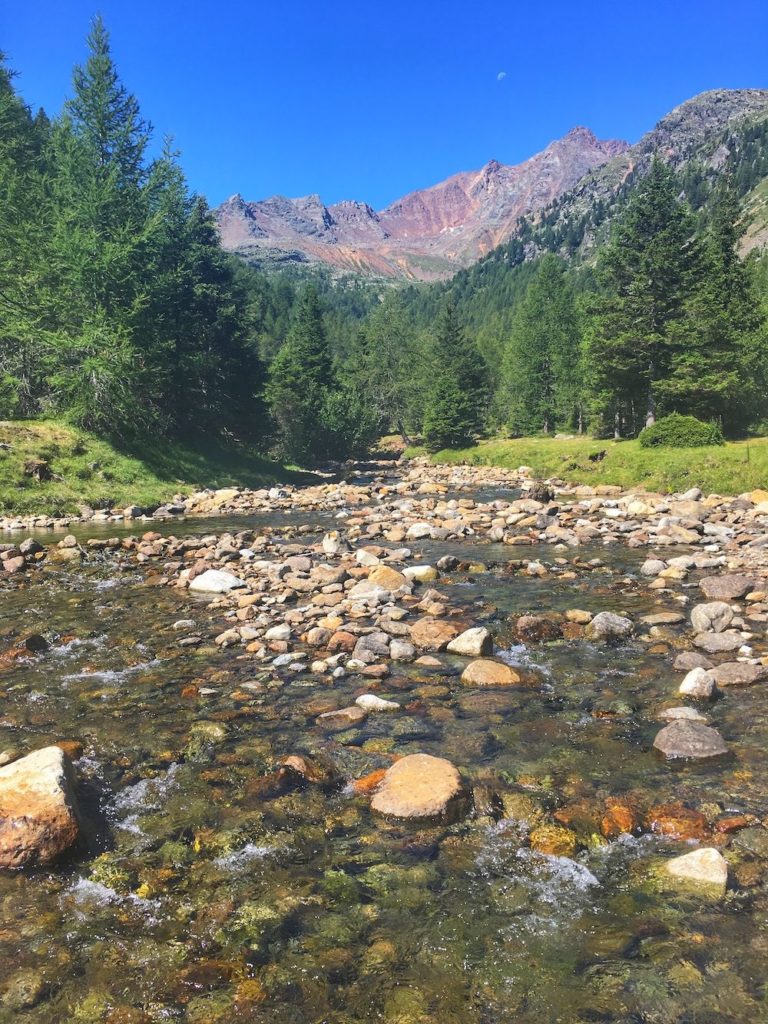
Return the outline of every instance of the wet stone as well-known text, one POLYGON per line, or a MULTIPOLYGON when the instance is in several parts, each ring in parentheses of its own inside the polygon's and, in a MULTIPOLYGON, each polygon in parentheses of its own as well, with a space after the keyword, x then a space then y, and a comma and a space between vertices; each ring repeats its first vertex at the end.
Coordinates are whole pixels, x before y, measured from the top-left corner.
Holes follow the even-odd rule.
POLYGON ((729 752, 725 742, 718 731, 695 721, 676 720, 661 730, 655 738, 653 746, 668 759, 706 759, 721 756, 729 752))
POLYGON ((371 809, 380 814, 396 818, 457 820, 468 810, 468 800, 462 779, 456 767, 447 760, 425 754, 412 754, 401 759, 387 771, 371 801, 371 809))

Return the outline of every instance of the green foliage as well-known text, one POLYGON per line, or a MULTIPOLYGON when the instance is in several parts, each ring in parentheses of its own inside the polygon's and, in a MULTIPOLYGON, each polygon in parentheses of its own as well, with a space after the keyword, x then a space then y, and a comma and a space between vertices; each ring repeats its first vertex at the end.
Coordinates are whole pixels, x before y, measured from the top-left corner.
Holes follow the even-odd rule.
POLYGON ((683 448, 701 447, 721 445, 725 443, 720 426, 714 422, 704 422, 692 416, 673 413, 660 419, 650 426, 642 430, 639 435, 639 442, 642 448, 662 447, 683 448))
POLYGON ((463 446, 470 442, 482 423, 485 401, 481 361, 473 345, 467 341, 453 306, 449 303, 441 315, 431 353, 432 384, 429 389, 424 413, 423 426, 424 443, 429 451, 463 446))
POLYGON ((571 428, 579 419, 581 404, 581 334, 573 292, 567 283, 563 261, 551 254, 546 254, 539 262, 537 271, 517 309, 510 340, 503 358, 503 388, 509 428, 513 434, 547 433, 560 426, 571 428))

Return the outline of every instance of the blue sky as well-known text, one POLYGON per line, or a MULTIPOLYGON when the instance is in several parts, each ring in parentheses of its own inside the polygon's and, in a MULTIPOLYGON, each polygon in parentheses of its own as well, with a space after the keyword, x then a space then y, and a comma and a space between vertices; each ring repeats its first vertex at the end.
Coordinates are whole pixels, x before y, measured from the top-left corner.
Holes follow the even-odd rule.
POLYGON ((763 0, 671 0, 636 3, 487 0, 480 2, 346 2, 185 0, 8 0, 0 5, 0 45, 19 74, 18 86, 29 103, 55 113, 68 93, 72 64, 83 59, 88 22, 98 9, 106 19, 120 73, 159 135, 172 133, 192 187, 216 203, 237 190, 250 200, 278 193, 296 196, 318 191, 326 202, 355 197, 380 208, 403 194, 494 158, 510 164, 525 159, 576 124, 589 125, 598 135, 635 140, 675 105, 702 90, 718 87, 768 87, 768 4, 763 0))

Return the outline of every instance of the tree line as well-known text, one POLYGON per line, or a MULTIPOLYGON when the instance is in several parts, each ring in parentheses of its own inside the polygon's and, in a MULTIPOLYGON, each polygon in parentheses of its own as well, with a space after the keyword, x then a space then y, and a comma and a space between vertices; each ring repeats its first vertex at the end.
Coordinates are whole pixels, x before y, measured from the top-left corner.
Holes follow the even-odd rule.
MULTIPOLYGON (((740 258, 740 184, 724 173, 694 212, 686 194, 702 184, 692 170, 680 177, 657 159, 632 188, 594 265, 566 262, 553 252, 529 260, 521 237, 441 286, 397 287, 316 271, 302 277, 258 272, 220 250, 214 220, 204 200, 190 191, 170 142, 152 156, 153 132, 116 72, 104 24, 96 18, 88 39, 88 59, 74 70, 72 96, 56 119, 30 111, 14 88, 13 74, 0 59, 0 417, 58 416, 119 439, 216 431, 251 439, 288 461, 304 465, 363 455, 381 434, 395 430, 408 440, 420 437, 430 450, 467 445, 481 433, 536 434, 589 431, 599 436, 633 437, 654 418, 674 411, 717 422, 731 435, 755 427, 766 415, 766 260, 740 258)), ((749 173, 762 166, 765 133, 753 128, 747 142, 749 173)))

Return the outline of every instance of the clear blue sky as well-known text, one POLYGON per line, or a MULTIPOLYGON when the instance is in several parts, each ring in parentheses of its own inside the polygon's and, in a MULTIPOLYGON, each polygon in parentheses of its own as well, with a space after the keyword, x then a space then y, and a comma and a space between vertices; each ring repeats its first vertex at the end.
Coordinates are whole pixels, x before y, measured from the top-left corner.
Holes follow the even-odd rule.
POLYGON ((172 133, 192 187, 216 203, 238 190, 251 200, 277 193, 296 196, 318 191, 326 202, 356 197, 379 208, 408 191, 434 183, 456 171, 478 167, 492 157, 510 164, 524 159, 576 124, 589 125, 598 135, 636 140, 673 106, 702 90, 718 87, 768 87, 768 3, 764 0, 657 0, 651 2, 512 0, 379 2, 252 0, 8 0, 0 5, 0 45, 20 74, 18 86, 29 103, 57 113, 69 89, 72 64, 84 58, 84 40, 92 14, 99 10, 106 19, 120 73, 159 135, 172 133))

